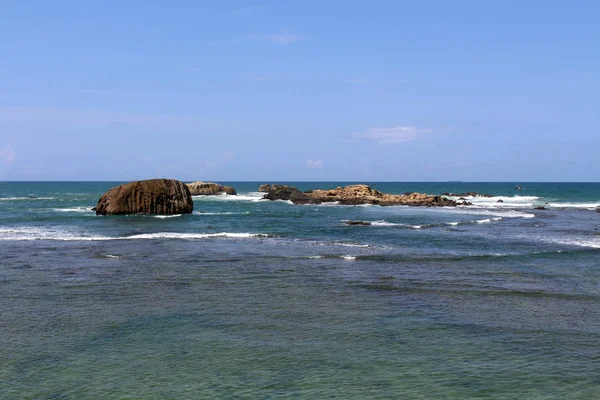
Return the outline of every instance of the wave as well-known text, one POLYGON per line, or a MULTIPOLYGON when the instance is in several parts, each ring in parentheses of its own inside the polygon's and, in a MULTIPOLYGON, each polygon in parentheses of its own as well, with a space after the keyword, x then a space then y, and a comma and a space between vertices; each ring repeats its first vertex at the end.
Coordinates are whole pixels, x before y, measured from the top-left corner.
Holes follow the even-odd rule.
POLYGON ((256 202, 263 201, 264 193, 260 192, 249 192, 244 194, 232 195, 225 194, 213 195, 203 196, 205 195, 192 196, 194 200, 215 201, 245 201, 256 202))
POLYGON ((27 201, 42 200, 53 200, 56 198, 52 197, 0 197, 0 201, 19 201, 23 200, 27 201))
POLYGON ((345 256, 341 256, 339 257, 345 260, 355 260, 358 258, 355 256, 343 255, 345 256))
POLYGON ((566 208, 585 209, 592 210, 596 210, 599 206, 600 208, 600 203, 549 203, 544 206, 546 206, 552 208, 558 208, 556 209, 566 208))
POLYGON ((141 234, 119 237, 101 236, 91 235, 79 232, 74 232, 64 228, 46 229, 31 227, 17 227, 15 228, 0 228, 0 240, 24 241, 41 240, 70 241, 98 241, 121 240, 173 239, 185 239, 189 240, 196 239, 225 238, 262 238, 273 237, 270 235, 259 233, 233 233, 229 232, 211 233, 195 233, 165 232, 141 234))
POLYGON ((152 215, 153 218, 163 219, 172 218, 180 217, 183 215, 181 214, 175 214, 171 215, 152 215))
POLYGON ((91 207, 86 207, 80 206, 82 207, 59 208, 53 208, 50 210, 57 212, 63 212, 82 213, 94 213, 91 209, 91 207))
POLYGON ((249 212, 204 212, 197 211, 193 212, 193 214, 198 215, 208 216, 221 215, 248 215, 251 213, 249 212))

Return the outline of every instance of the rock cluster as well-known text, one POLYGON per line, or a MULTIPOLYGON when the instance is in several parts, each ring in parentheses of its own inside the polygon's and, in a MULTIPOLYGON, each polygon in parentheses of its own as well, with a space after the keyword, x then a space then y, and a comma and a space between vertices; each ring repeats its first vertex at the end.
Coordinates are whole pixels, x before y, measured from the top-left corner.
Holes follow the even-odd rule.
POLYGON ((217 183, 197 181, 197 182, 190 183, 186 184, 191 192, 192 196, 201 195, 218 195, 222 193, 225 193, 229 195, 237 195, 236 191, 233 187, 229 186, 224 186, 217 183))
POLYGON ((95 210, 97 215, 151 214, 168 215, 191 213, 193 210, 193 202, 189 189, 184 183, 177 180, 165 179, 153 179, 149 180, 135 181, 111 189, 102 195, 98 202, 95 210))
POLYGON ((457 206, 456 201, 447 199, 440 196, 434 196, 417 193, 412 193, 403 195, 385 194, 366 185, 351 185, 330 190, 314 190, 306 192, 302 192, 294 187, 281 185, 271 185, 263 198, 271 200, 288 200, 296 204, 318 204, 336 202, 343 205, 375 204, 384 206, 401 205, 424 206, 457 206))

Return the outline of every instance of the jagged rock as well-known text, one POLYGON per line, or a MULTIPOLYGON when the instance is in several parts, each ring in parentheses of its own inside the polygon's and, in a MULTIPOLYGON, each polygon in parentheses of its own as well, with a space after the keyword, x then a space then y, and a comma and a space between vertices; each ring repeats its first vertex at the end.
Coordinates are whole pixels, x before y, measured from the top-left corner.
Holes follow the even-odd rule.
POLYGON ((188 187, 180 181, 168 179, 153 179, 149 180, 135 181, 111 189, 102 195, 98 202, 95 210, 97 215, 149 214, 153 214, 168 215, 190 213, 193 211, 193 201, 188 187))
POLYGON ((442 193, 442 196, 461 197, 494 197, 494 195, 490 194, 480 193, 470 191, 472 192, 460 193, 450 193, 448 192, 442 193))
POLYGON ((203 195, 218 195, 222 193, 225 193, 229 195, 237 195, 236 191, 233 187, 229 186, 224 186, 217 183, 197 181, 192 183, 186 184, 188 187, 192 196, 203 195))
POLYGON ((401 205, 428 206, 455 206, 457 203, 453 200, 446 199, 440 196, 433 196, 417 193, 413 193, 406 195, 384 194, 366 185, 351 185, 328 190, 313 190, 309 192, 302 192, 292 186, 273 185, 264 198, 271 200, 289 200, 296 204, 317 204, 335 202, 344 205, 377 204, 382 206, 401 205))
POLYGON ((308 194, 306 194, 291 186, 279 185, 271 185, 268 192, 264 195, 264 199, 273 200, 287 200, 291 201, 296 204, 303 204, 310 203, 311 199, 308 194))
POLYGON ((363 221, 346 221, 344 222, 348 225, 360 225, 367 226, 371 225, 371 222, 363 221))
POLYGON ((271 185, 267 184, 262 184, 264 185, 260 185, 258 189, 258 192, 262 192, 266 193, 270 191, 271 189, 271 185))

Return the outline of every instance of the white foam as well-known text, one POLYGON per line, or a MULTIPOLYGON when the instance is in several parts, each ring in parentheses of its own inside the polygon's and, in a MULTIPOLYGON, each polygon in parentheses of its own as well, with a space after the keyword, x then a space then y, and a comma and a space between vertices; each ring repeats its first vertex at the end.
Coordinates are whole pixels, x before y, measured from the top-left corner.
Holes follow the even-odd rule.
POLYGON ((192 214, 207 216, 222 215, 247 215, 251 213, 249 212, 243 212, 245 213, 237 212, 202 212, 196 211, 192 214))
MULTIPOLYGON (((501 196, 487 197, 475 196, 477 197, 469 196, 462 196, 462 198, 476 206, 488 208, 509 208, 532 207, 536 201, 540 199, 538 196, 501 196)), ((443 196, 449 199, 457 201, 461 201, 459 196, 443 196)))
POLYGON ((397 223, 393 223, 381 220, 382 221, 374 221, 370 222, 372 226, 406 226, 406 224, 397 223))
POLYGON ((544 242, 575 246, 582 247, 595 248, 600 249, 600 238, 596 239, 572 238, 537 238, 544 242))
POLYGON ((257 202, 262 201, 264 197, 264 193, 258 192, 247 192, 249 193, 234 195, 229 195, 225 193, 217 195, 202 196, 192 196, 194 200, 217 201, 244 201, 257 202))
POLYGON ((36 200, 52 200, 55 198, 51 197, 0 197, 0 201, 14 201, 27 200, 31 201, 36 200))
POLYGON ((220 238, 248 238, 267 237, 269 235, 253 233, 230 233, 226 232, 216 233, 189 233, 167 232, 158 232, 160 233, 139 234, 121 238, 130 240, 139 239, 197 239, 220 238))
POLYGON ((416 229, 420 229, 424 227, 421 225, 410 225, 410 228, 416 229))
POLYGON ((119 256, 110 254, 105 254, 104 256, 105 258, 116 259, 120 259, 123 257, 119 256))
POLYGON ((356 260, 357 257, 355 256, 343 255, 345 256, 341 256, 342 259, 347 260, 356 260))
POLYGON ((552 208, 566 208, 585 209, 594 210, 599 207, 600 207, 600 203, 549 203, 546 205, 552 208))
POLYGON ((448 225, 455 226, 459 225, 459 222, 449 222, 448 225))
POLYGON ((31 240, 46 240, 69 241, 100 241, 114 239, 109 237, 95 236, 72 232, 61 227, 44 229, 33 227, 17 227, 15 228, 0 228, 0 240, 30 241, 31 240))
POLYGON ((81 207, 60 208, 53 208, 52 211, 59 212, 80 213, 93 213, 93 212, 90 207, 86 207, 81 206, 81 207))
POLYGON ((486 223, 490 223, 491 221, 491 219, 485 219, 481 220, 478 220, 474 222, 481 224, 486 223))
POLYGON ((168 239, 189 239, 230 238, 249 238, 268 237, 269 235, 257 233, 231 233, 227 232, 215 233, 189 233, 167 232, 140 234, 122 237, 113 237, 89 235, 85 233, 71 231, 62 227, 50 228, 22 227, 14 228, 0 228, 0 240, 26 241, 37 240, 76 241, 97 241, 120 240, 168 239))
POLYGON ((324 258, 324 256, 318 255, 314 256, 309 256, 306 258, 313 259, 320 259, 324 258))
POLYGON ((154 215, 151 217, 160 219, 175 218, 180 217, 183 215, 181 214, 176 214, 172 215, 154 215))

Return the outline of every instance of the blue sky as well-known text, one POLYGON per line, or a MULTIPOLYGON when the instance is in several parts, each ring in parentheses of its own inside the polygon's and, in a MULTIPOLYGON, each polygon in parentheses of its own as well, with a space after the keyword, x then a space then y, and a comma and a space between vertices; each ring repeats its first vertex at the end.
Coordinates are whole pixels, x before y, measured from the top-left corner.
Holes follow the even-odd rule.
POLYGON ((0 180, 128 180, 167 176, 184 180, 257 180, 446 181, 598 181, 600 169, 600 45, 600 2, 594 1, 212 1, 129 1, 0 1, 0 180))

